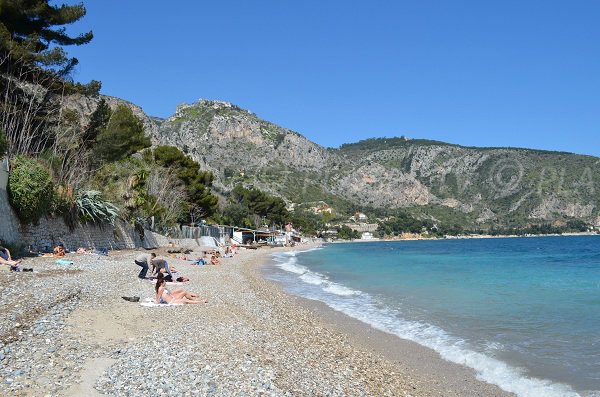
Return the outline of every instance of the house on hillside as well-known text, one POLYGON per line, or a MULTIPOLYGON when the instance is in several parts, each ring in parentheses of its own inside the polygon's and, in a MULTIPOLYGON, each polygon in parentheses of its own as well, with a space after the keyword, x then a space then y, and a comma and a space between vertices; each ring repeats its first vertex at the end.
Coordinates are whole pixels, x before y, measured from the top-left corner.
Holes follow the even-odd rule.
POLYGON ((350 219, 356 222, 366 222, 367 218, 368 219, 367 215, 361 212, 356 212, 352 218, 350 219))
POLYGON ((326 213, 331 214, 333 213, 333 209, 331 206, 324 202, 320 202, 316 204, 317 205, 311 207, 310 210, 315 214, 322 214, 326 213))
POLYGON ((374 240, 375 238, 373 234, 374 233, 368 232, 363 232, 361 235, 361 240, 374 240))

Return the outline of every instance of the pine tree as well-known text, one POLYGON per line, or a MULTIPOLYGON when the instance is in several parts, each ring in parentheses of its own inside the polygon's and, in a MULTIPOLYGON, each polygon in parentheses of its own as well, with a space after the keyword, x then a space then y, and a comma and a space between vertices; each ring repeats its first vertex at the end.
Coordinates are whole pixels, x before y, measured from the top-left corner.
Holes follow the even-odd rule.
POLYGON ((151 139, 144 134, 144 129, 142 121, 134 115, 131 109, 124 105, 120 105, 111 115, 107 125, 97 136, 97 143, 94 149, 99 160, 110 161, 116 161, 128 156, 140 150, 151 146, 151 139))
POLYGON ((64 26, 77 21, 85 15, 86 11, 83 4, 54 6, 49 4, 49 0, 0 0, 0 55, 4 58, 9 57, 11 62, 6 62, 2 65, 6 68, 8 64, 17 63, 34 69, 39 68, 62 77, 67 76, 77 64, 78 60, 73 57, 69 58, 62 46, 87 44, 93 39, 92 31, 72 37, 68 35, 64 26))

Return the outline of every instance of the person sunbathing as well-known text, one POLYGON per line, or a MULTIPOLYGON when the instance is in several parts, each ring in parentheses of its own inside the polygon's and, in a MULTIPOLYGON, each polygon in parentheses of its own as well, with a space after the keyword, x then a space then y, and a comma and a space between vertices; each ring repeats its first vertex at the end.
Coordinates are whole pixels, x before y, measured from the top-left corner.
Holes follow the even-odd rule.
POLYGON ((7 265, 11 267, 11 270, 17 271, 21 262, 20 260, 16 261, 12 259, 10 251, 6 248, 4 247, 0 247, 0 264, 2 264, 7 265))
POLYGON ((191 304, 206 303, 209 301, 201 298, 197 295, 191 293, 181 288, 170 291, 166 288, 166 281, 162 274, 159 274, 155 287, 156 294, 155 299, 155 303, 160 304, 191 304))
POLYGON ((65 248, 63 244, 60 244, 53 249, 53 253, 55 257, 64 257, 66 253, 65 248))

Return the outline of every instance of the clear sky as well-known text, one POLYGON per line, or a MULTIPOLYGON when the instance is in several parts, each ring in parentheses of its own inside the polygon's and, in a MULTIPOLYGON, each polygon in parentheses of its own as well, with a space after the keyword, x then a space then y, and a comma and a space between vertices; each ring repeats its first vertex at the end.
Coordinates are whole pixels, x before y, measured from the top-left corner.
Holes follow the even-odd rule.
POLYGON ((506 1, 417 0, 403 1, 302 0, 234 1, 83 0, 89 14, 68 29, 70 33, 93 30, 95 39, 86 46, 67 49, 81 61, 74 78, 78 81, 102 80, 104 94, 121 97, 139 105, 152 116, 169 117, 177 104, 205 98, 228 101, 250 110, 262 118, 298 132, 321 145, 332 147, 370 137, 401 136, 432 139, 472 146, 513 146, 567 151, 600 156, 600 1, 506 1))

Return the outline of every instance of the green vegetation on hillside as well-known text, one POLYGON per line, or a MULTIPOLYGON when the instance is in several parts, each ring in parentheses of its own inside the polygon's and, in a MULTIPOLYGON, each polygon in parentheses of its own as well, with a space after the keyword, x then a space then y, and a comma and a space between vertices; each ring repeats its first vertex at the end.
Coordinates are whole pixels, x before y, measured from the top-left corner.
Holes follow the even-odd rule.
POLYGON ((238 184, 232 191, 230 197, 230 205, 225 208, 223 215, 223 221, 228 224, 240 225, 253 228, 265 224, 269 225, 276 224, 282 225, 287 219, 289 215, 284 202, 281 198, 273 196, 254 188, 248 189, 238 184))
POLYGON ((455 146, 455 145, 439 141, 422 139, 413 139, 402 137, 393 137, 389 138, 371 138, 359 141, 354 143, 342 144, 338 150, 344 153, 351 154, 356 154, 362 152, 366 152, 383 150, 400 147, 413 146, 427 146, 432 145, 455 146))
POLYGON ((98 133, 95 138, 94 154, 102 161, 110 162, 122 159, 140 150, 151 146, 150 138, 144 134, 144 128, 141 120, 135 116, 130 108, 124 105, 119 105, 110 115, 106 124, 98 133))

